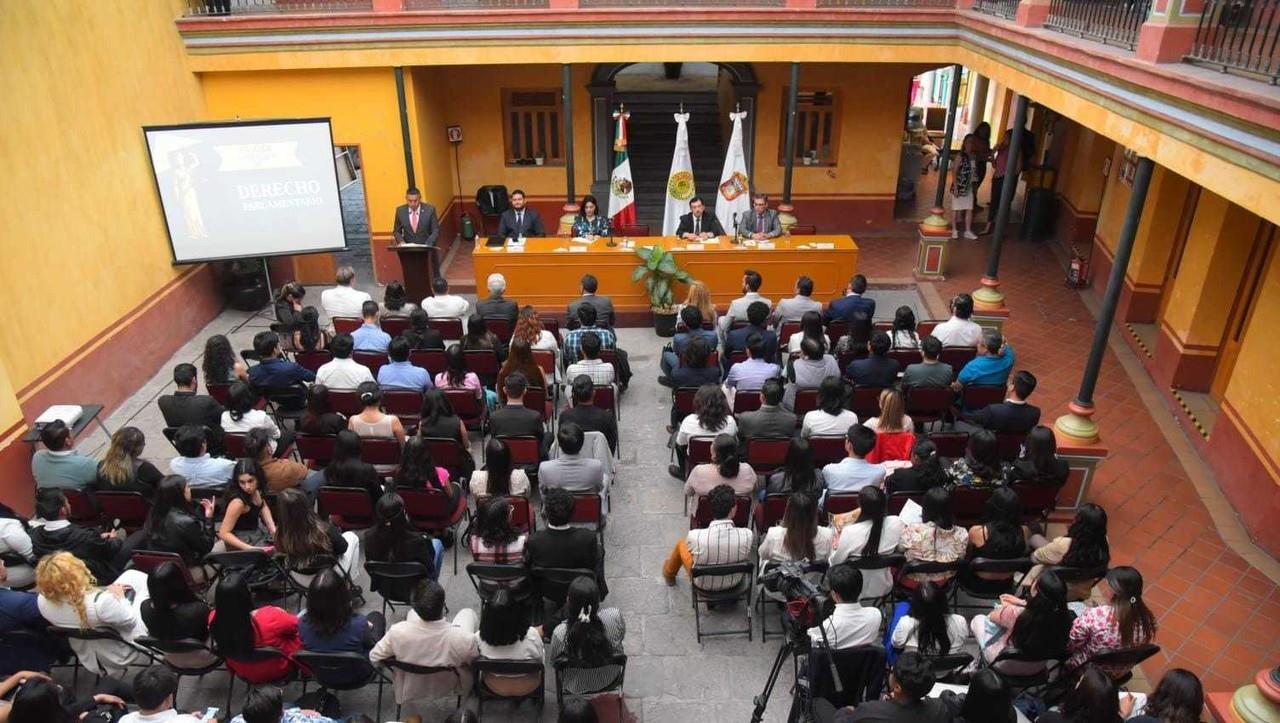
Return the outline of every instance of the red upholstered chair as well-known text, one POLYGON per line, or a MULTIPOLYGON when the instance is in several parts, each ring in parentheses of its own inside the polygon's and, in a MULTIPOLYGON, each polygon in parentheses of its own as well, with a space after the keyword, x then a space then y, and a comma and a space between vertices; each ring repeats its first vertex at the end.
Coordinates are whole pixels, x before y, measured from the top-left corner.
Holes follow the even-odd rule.
POLYGON ((1022 448, 1027 435, 1008 433, 996 433, 998 453, 1002 461, 1011 462, 1015 460, 1020 456, 1022 448))
POLYGON ((859 508, 859 497, 858 493, 842 493, 838 494, 828 494, 825 503, 825 512, 832 515, 847 513, 859 508))
POLYGON ((391 466, 399 466, 401 459, 401 449, 398 439, 392 438, 365 437, 361 439, 360 456, 362 461, 372 465, 391 466))
POLYGON ((428 325, 432 328, 440 332, 443 338, 447 341, 456 341, 461 339, 463 335, 463 325, 461 319, 453 318, 429 318, 428 325))
POLYGON ((362 488, 333 486, 326 485, 319 488, 317 495, 320 506, 329 516, 330 522, 343 531, 365 529, 373 526, 373 510, 368 491, 362 488))
POLYGON ((617 400, 617 396, 615 388, 611 385, 597 385, 594 387, 593 400, 594 405, 602 409, 613 411, 615 415, 615 419, 620 421, 620 407, 617 400))
POLYGON ((363 323, 363 319, 359 317, 333 317, 331 320, 335 330, 338 333, 345 333, 349 334, 360 328, 363 323))
POLYGON ((302 433, 298 433, 295 440, 300 456, 314 469, 320 469, 328 465, 333 456, 336 439, 336 435, 313 435, 302 433))
MULTIPOLYGON (((713 518, 709 506, 707 495, 699 495, 694 513, 690 517, 690 529, 706 528, 712 522, 713 518)), ((738 494, 735 498, 736 505, 733 515, 734 524, 738 527, 748 527, 750 522, 751 497, 738 494)))
POLYGON ((785 466, 786 456, 791 442, 791 438, 762 438, 758 437, 746 439, 746 454, 747 462, 756 473, 762 475, 767 475, 785 466))
POLYGON ((602 500, 599 494, 591 493, 573 494, 573 506, 569 523, 592 525, 598 535, 602 535, 606 520, 603 510, 602 500))
POLYGON ((445 395, 455 413, 470 430, 483 430, 487 423, 487 404, 470 389, 443 389, 445 395))
POLYGON ((329 389, 329 400, 333 410, 344 415, 349 417, 358 414, 362 411, 362 406, 355 390, 347 389, 329 389))
POLYGON ((472 349, 464 352, 467 370, 476 374, 485 385, 491 388, 495 381, 500 368, 496 351, 488 349, 472 349))
MULTIPOLYGON (((399 488, 395 491, 404 499, 406 513, 416 529, 437 533, 450 529, 456 538, 457 527, 467 514, 467 507, 452 500, 440 489, 411 489, 399 488)), ((459 543, 455 541, 454 546, 453 572, 457 574, 457 559, 459 543)), ((456 490, 456 494, 463 494, 461 490, 456 490)))
POLYGON ((755 506, 752 516, 753 530, 759 535, 764 535, 770 527, 777 525, 782 519, 790 494, 768 494, 762 503, 755 506))
POLYGON ((430 449, 435 464, 448 470, 452 479, 458 479, 469 466, 470 452, 455 438, 426 437, 424 441, 430 449))
POLYGON ((523 399, 523 406, 539 413, 544 424, 554 416, 554 410, 553 405, 548 399, 547 390, 540 386, 528 386, 523 399))
POLYGON ((684 387, 673 390, 673 398, 672 402, 678 418, 682 418, 694 412, 694 399, 698 390, 698 387, 684 387))
POLYGON ((757 391, 751 391, 739 390, 734 393, 733 414, 735 415, 758 410, 761 406, 763 401, 761 392, 757 391))
POLYGON ((977 385, 969 384, 962 387, 960 403, 964 409, 982 409, 992 404, 998 404, 1004 401, 1006 389, 1004 385, 977 385))
POLYGON ((294 359, 297 364, 313 372, 315 372, 324 364, 332 360, 332 353, 326 350, 320 350, 318 351, 298 351, 294 353, 294 359))
POLYGON ((104 528, 110 529, 115 519, 120 520, 122 527, 129 533, 135 532, 144 525, 150 509, 150 505, 148 501, 141 493, 133 491, 98 491, 95 496, 99 507, 104 528))
POLYGON ((958 485, 953 488, 951 504, 956 523, 965 526, 974 525, 981 521, 988 501, 991 496, 993 490, 989 488, 971 487, 958 485))
POLYGON ((801 329, 799 321, 784 321, 781 325, 778 335, 778 342, 780 347, 785 346, 790 338, 794 333, 798 333, 801 329))
POLYGON ((888 357, 894 359, 898 362, 900 370, 904 370, 908 365, 922 363, 923 359, 921 351, 917 349, 891 349, 888 354, 888 357))
POLYGON ((528 436, 500 436, 496 438, 506 443, 510 451, 513 466, 522 467, 531 467, 536 468, 540 462, 540 452, 539 443, 536 437, 528 436))
POLYGON ((879 416, 879 397, 884 388, 879 387, 855 386, 846 406, 857 415, 860 421, 879 416))
POLYGON ((376 380, 380 368, 389 362, 386 354, 382 352, 355 351, 351 354, 353 360, 369 369, 376 380))
POLYGON ((509 345, 513 331, 513 326, 509 318, 503 317, 491 316, 489 317, 484 317, 484 321, 489 331, 496 335, 503 345, 509 345))
POLYGON ((954 399, 954 393, 950 387, 936 387, 915 386, 906 388, 905 403, 905 413, 912 418, 917 430, 922 430, 922 425, 943 420, 954 399))
POLYGON ((442 350, 430 349, 432 350, 414 350, 410 352, 409 360, 412 365, 425 369, 433 376, 446 371, 447 367, 445 352, 442 350))
POLYGON ((963 457, 966 450, 969 434, 965 432, 936 432, 928 434, 928 438, 937 446, 939 456, 946 458, 954 458, 963 457))
POLYGON ((965 364, 976 357, 977 351, 976 347, 958 346, 944 346, 939 356, 939 361, 950 365, 953 371, 953 377, 958 374, 965 364))
POLYGON ((223 439, 223 448, 227 457, 233 458, 240 458, 244 456, 244 444, 246 437, 246 433, 238 432, 224 432, 223 439))
POLYGON ((552 334, 556 341, 558 346, 563 346, 563 341, 560 332, 560 324, 558 319, 548 317, 539 319, 544 329, 552 334))
POLYGON ((838 463, 846 457, 846 435, 816 435, 809 437, 809 442, 814 455, 815 465, 819 467, 829 464, 838 463))
POLYGON ((815 388, 801 388, 796 390, 794 402, 794 411, 797 418, 797 424, 802 423, 805 414, 818 408, 818 390, 815 388))
POLYGON ((423 393, 413 389, 382 389, 383 399, 383 405, 387 413, 396 415, 406 427, 416 422, 421 412, 423 393))
POLYGON ((927 336, 931 335, 936 326, 943 322, 940 320, 926 320, 917 322, 917 335, 922 339, 927 336))
POLYGON ((381 329, 393 338, 400 336, 405 331, 410 328, 410 319, 405 316, 388 316, 380 319, 380 325, 381 329))
POLYGON ((230 383, 211 383, 206 381, 205 386, 206 390, 213 399, 225 407, 228 403, 230 383))

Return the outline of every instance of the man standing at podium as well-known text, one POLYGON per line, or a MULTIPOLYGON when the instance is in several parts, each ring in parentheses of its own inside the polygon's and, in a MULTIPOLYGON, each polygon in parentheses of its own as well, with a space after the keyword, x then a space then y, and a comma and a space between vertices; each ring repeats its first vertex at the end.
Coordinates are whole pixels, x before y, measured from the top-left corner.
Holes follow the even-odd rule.
MULTIPOLYGON (((399 206, 396 211, 393 227, 393 236, 399 244, 413 244, 436 247, 439 231, 439 227, 436 210, 429 204, 422 203, 419 189, 410 186, 405 195, 406 204, 399 206)), ((440 279, 438 252, 432 251, 431 265, 433 278, 440 279)))
POLYGON ((536 209, 528 208, 524 192, 517 188, 510 193, 511 208, 502 213, 497 234, 504 239, 526 237, 542 237, 546 235, 542 220, 536 209))

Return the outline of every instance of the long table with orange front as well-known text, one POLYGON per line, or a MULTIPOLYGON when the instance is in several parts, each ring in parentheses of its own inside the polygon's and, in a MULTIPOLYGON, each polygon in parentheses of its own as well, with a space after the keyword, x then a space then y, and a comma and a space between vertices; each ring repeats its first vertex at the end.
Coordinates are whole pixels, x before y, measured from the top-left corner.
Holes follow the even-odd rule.
MULTIPOLYGON (((859 247, 849 235, 781 236, 769 242, 732 243, 731 237, 721 237, 715 242, 694 243, 672 237, 613 238, 590 242, 558 237, 527 239, 522 246, 489 247, 480 242, 473 255, 476 284, 481 299, 486 295, 486 281, 491 273, 502 273, 507 283, 506 296, 522 305, 531 304, 544 313, 561 313, 567 304, 580 296, 580 279, 590 272, 599 280, 599 293, 611 297, 616 311, 633 317, 638 312, 648 312, 650 306, 643 282, 632 283, 632 271, 641 262, 636 250, 658 244, 672 251, 680 267, 710 287, 715 304, 722 312, 732 299, 741 296, 743 271, 751 268, 763 276, 762 294, 775 301, 792 296, 797 277, 807 274, 814 282, 813 298, 826 299, 841 296, 858 266, 859 247)), ((683 300, 687 288, 681 284, 676 291, 676 303, 683 300)))

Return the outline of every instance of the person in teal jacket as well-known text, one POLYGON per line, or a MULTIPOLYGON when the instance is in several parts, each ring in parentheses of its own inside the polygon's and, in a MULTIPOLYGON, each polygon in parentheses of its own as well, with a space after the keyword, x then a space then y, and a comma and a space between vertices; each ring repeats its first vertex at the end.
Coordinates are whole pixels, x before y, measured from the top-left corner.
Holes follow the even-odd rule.
POLYGON ((1015 362, 1015 356, 1013 348, 1005 342, 1000 332, 994 329, 985 329, 978 345, 978 355, 967 363, 960 371, 954 386, 958 389, 966 385, 980 385, 1005 386, 1015 362))

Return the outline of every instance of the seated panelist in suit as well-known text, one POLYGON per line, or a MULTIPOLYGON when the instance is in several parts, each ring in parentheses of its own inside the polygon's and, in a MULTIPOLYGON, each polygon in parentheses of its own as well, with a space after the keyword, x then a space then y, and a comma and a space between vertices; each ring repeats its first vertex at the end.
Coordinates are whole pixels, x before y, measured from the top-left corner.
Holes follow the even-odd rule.
POLYGON ((534 209, 526 207, 525 193, 520 189, 514 189, 510 195, 511 208, 501 214, 498 230, 498 235, 505 239, 523 237, 542 237, 546 235, 542 220, 539 213, 534 209))
POLYGON ((691 213, 681 216, 676 232, 676 236, 682 239, 698 241, 718 236, 724 235, 725 231, 714 214, 707 213, 705 202, 700 196, 694 196, 689 203, 691 213))
POLYGON ((778 211, 768 208, 768 197, 764 194, 753 194, 752 199, 752 211, 740 217, 737 230, 739 236, 756 240, 765 240, 775 238, 783 234, 778 211))

